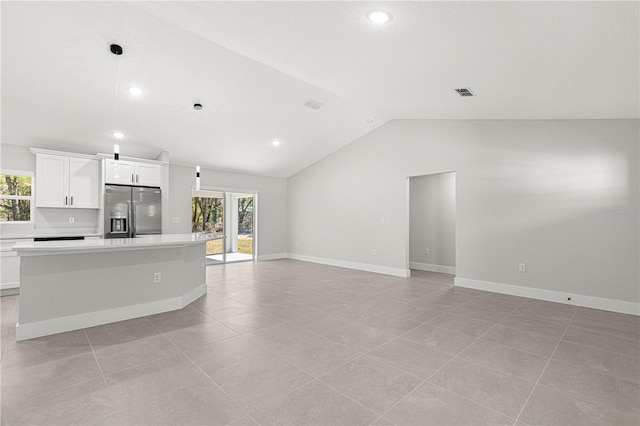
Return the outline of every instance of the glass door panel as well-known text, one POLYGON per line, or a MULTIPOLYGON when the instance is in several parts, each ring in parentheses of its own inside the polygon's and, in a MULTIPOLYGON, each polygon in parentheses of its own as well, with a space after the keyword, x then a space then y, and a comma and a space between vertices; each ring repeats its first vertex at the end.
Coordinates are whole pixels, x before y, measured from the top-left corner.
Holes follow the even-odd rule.
POLYGON ((228 209, 227 221, 226 226, 227 231, 226 248, 226 262, 233 262, 254 260, 254 196, 250 194, 234 193, 227 193, 226 198, 228 209))
POLYGON ((206 254, 207 265, 221 263, 245 261, 251 261, 255 259, 255 194, 238 193, 206 190, 192 190, 192 232, 202 234, 208 240, 206 254))
POLYGON ((206 252, 207 264, 225 263, 224 236, 224 213, 225 195, 223 192, 211 191, 201 191, 192 191, 192 233, 196 233, 201 234, 207 237, 206 252))

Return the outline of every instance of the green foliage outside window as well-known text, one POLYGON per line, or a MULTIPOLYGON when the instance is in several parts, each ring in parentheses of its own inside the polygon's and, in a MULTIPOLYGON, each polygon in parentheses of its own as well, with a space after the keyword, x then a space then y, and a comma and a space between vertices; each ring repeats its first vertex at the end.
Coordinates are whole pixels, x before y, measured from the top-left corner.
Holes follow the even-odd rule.
POLYGON ((0 222, 26 222, 31 221, 31 213, 32 177, 28 176, 18 175, 0 174, 0 222))
POLYGON ((222 198, 199 197, 192 197, 192 232, 204 232, 222 235, 223 229, 223 202, 222 198))

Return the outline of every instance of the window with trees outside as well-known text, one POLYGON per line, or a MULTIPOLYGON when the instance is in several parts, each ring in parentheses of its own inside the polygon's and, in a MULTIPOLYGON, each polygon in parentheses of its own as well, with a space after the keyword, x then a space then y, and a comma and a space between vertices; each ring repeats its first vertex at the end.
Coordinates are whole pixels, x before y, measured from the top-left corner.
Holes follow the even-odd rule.
POLYGON ((29 172, 4 171, 0 173, 0 223, 23 223, 32 221, 32 198, 33 174, 29 172))

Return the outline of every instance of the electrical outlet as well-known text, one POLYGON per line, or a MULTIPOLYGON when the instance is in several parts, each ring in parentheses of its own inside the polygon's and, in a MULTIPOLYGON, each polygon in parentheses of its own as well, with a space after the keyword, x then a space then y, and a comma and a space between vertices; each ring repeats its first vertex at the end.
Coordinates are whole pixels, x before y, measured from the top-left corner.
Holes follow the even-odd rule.
POLYGON ((161 283, 162 277, 160 272, 155 272, 153 275, 153 279, 154 283, 161 283))
POLYGON ((181 218, 179 217, 172 217, 172 223, 179 223, 181 222, 181 218))
POLYGON ((526 264, 524 263, 520 263, 518 268, 519 272, 526 272, 526 264))
POLYGON ((68 223, 72 224, 75 223, 75 217, 71 216, 68 219, 68 223))
POLYGON ((377 249, 373 248, 375 249, 372 249, 372 255, 376 256, 377 254, 377 249))
POLYGON ((424 253, 425 255, 429 255, 430 254, 430 250, 429 248, 425 248, 424 253))

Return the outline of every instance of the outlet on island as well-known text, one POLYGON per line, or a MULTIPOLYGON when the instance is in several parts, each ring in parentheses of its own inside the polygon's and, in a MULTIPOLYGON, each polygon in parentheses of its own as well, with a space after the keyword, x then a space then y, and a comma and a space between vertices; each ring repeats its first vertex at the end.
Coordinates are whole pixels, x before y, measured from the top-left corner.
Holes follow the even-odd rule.
POLYGON ((68 223, 72 224, 75 223, 75 217, 71 216, 68 219, 68 223))
POLYGON ((161 283, 162 278, 161 276, 161 272, 155 272, 153 275, 153 279, 154 283, 161 283))

